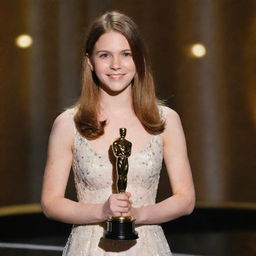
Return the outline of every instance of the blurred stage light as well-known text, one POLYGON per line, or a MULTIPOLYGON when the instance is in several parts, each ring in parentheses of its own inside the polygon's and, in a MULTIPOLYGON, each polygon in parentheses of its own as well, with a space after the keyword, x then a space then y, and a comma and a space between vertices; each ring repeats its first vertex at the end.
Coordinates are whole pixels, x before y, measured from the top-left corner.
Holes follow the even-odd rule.
POLYGON ((23 48, 27 48, 31 46, 33 42, 33 41, 31 36, 26 34, 21 34, 23 35, 19 35, 16 39, 15 42, 17 47, 23 48))
POLYGON ((206 54, 206 49, 204 45, 202 44, 197 43, 199 44, 194 44, 192 45, 190 50, 193 57, 197 58, 201 58, 205 56, 206 54))

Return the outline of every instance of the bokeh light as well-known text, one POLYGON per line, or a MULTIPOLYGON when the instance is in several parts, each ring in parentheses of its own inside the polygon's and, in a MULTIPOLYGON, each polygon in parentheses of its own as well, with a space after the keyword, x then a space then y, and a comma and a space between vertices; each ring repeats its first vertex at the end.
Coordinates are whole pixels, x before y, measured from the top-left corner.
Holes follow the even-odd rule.
POLYGON ((195 44, 194 43, 191 47, 190 51, 193 57, 198 58, 203 58, 206 54, 206 49, 204 45, 199 43, 195 44))
POLYGON ((27 34, 22 34, 18 36, 15 41, 17 47, 23 48, 27 48, 31 46, 33 42, 33 40, 31 36, 27 34))

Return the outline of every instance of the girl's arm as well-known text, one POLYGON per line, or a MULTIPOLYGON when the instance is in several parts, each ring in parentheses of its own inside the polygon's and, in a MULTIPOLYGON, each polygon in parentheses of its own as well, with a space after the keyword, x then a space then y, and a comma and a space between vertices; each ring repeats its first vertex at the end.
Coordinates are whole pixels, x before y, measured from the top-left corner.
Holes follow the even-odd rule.
POLYGON ((41 201, 42 210, 46 216, 63 222, 74 224, 81 224, 102 222, 109 216, 115 216, 120 215, 120 211, 126 213, 129 209, 129 195, 124 194, 120 195, 111 195, 109 199, 103 204, 95 204, 82 202, 78 202, 65 198, 65 192, 71 167, 73 155, 72 149, 73 145, 73 122, 72 117, 67 111, 58 116, 53 125, 49 140, 48 154, 43 183, 41 201))
POLYGON ((193 210, 195 202, 195 194, 189 161, 188 159, 185 138, 180 119, 177 113, 169 108, 165 107, 166 113, 166 128, 163 135, 164 145, 164 158, 173 194, 172 196, 154 205, 151 205, 140 208, 132 208, 131 213, 136 219, 136 223, 141 224, 155 224, 169 221, 184 215, 190 214, 193 210))

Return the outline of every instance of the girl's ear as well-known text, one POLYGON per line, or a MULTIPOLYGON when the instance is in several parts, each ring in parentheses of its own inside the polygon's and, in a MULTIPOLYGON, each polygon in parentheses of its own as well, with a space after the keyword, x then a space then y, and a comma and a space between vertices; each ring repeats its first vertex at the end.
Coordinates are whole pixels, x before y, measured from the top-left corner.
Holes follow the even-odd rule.
POLYGON ((90 59, 88 54, 85 55, 86 60, 85 60, 89 66, 92 72, 94 69, 93 65, 90 59))

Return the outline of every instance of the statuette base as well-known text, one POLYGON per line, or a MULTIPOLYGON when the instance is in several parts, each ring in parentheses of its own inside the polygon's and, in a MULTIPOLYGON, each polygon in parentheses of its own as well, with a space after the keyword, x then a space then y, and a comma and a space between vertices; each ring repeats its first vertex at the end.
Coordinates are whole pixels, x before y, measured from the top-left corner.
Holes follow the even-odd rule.
POLYGON ((104 233, 104 238, 115 240, 134 240, 138 238, 138 234, 135 230, 135 219, 132 217, 111 217, 107 219, 106 224, 107 225, 106 230, 104 233))

